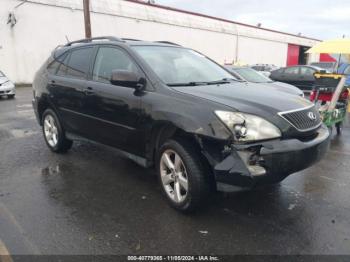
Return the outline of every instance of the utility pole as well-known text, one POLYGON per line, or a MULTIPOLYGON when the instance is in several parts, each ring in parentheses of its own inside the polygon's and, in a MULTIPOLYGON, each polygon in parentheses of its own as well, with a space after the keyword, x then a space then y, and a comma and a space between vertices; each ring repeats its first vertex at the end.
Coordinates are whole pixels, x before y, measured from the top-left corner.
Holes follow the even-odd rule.
POLYGON ((87 38, 91 38, 91 29, 90 12, 90 0, 83 0, 84 17, 85 31, 85 37, 87 38))

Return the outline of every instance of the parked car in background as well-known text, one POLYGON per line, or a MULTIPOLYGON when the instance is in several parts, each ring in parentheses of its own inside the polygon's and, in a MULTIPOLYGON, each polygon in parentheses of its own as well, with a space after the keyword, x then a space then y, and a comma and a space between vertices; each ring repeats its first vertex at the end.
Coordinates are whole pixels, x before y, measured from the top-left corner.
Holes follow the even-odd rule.
POLYGON ((0 73, 0 97, 6 96, 10 99, 15 97, 15 87, 14 83, 9 80, 1 70, 0 73))
POLYGON ((336 71, 336 67, 337 63, 335 62, 314 62, 309 65, 314 66, 324 69, 328 72, 332 72, 336 71))
POLYGON ((261 73, 267 77, 269 77, 271 72, 272 71, 276 70, 280 67, 275 66, 277 65, 269 64, 256 64, 251 66, 249 66, 253 69, 261 73))
POLYGON ((238 186, 251 188, 260 184, 277 183, 291 174, 311 166, 325 155, 329 144, 329 131, 322 123, 319 113, 314 104, 298 96, 284 95, 277 91, 267 92, 256 84, 238 81, 224 68, 202 54, 191 49, 168 43, 136 41, 111 37, 102 37, 71 42, 55 50, 36 74, 33 84, 33 107, 47 145, 53 152, 62 153, 70 149, 74 139, 87 139, 114 147, 122 154, 145 167, 154 166, 163 192, 172 207, 182 211, 192 211, 201 204, 207 204, 206 199, 211 190, 232 191, 238 186))
POLYGON ((260 87, 268 89, 273 89, 291 94, 300 96, 304 97, 304 93, 298 88, 292 85, 280 82, 274 81, 249 67, 242 67, 226 65, 225 67, 229 70, 232 75, 239 80, 248 82, 253 83, 259 84, 259 88, 260 87))
POLYGON ((312 91, 314 86, 315 81, 314 74, 316 72, 324 71, 325 70, 319 67, 306 65, 299 65, 297 66, 292 66, 281 68, 277 70, 271 72, 270 78, 273 80, 282 82, 290 84, 295 86, 304 91, 312 91))

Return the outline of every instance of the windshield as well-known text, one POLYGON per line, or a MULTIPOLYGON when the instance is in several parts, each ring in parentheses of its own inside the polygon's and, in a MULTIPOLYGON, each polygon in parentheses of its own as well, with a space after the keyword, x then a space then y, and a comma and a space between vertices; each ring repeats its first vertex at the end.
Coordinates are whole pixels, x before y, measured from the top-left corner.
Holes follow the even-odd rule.
POLYGON ((5 77, 5 76, 0 70, 0 77, 5 77))
POLYGON ((200 84, 220 83, 222 81, 233 80, 233 76, 218 65, 199 53, 192 50, 178 47, 158 46, 132 46, 136 51, 149 65, 164 83, 174 86, 179 85, 193 85, 197 83, 200 84))
POLYGON ((231 70, 235 71, 238 74, 245 80, 249 82, 260 83, 266 83, 273 82, 272 80, 259 73, 253 69, 249 68, 235 68, 231 70))

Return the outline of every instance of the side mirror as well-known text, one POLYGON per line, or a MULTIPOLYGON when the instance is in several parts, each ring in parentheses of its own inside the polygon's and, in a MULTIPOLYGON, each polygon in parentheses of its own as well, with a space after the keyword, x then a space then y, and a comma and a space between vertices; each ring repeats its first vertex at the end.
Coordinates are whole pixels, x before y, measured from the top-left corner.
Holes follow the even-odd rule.
POLYGON ((145 78, 141 77, 136 73, 131 71, 123 70, 113 70, 112 73, 110 82, 114 85, 122 86, 131 88, 135 88, 137 90, 141 90, 145 87, 146 83, 146 82, 145 78))

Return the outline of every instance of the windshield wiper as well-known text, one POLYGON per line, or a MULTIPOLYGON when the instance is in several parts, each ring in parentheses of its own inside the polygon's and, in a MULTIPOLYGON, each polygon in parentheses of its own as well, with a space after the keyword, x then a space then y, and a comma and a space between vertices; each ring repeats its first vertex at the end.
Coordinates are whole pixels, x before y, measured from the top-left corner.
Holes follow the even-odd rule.
POLYGON ((170 83, 166 85, 170 86, 194 86, 207 85, 224 84, 229 83, 233 81, 239 81, 239 80, 228 78, 224 78, 224 79, 213 81, 205 81, 199 82, 192 81, 194 82, 178 83, 170 83))
POLYGON ((224 79, 213 81, 207 82, 207 85, 224 84, 229 83, 235 80, 235 79, 224 78, 224 79))
POLYGON ((207 85, 207 82, 187 82, 185 83, 172 83, 166 84, 169 86, 192 86, 207 85))

